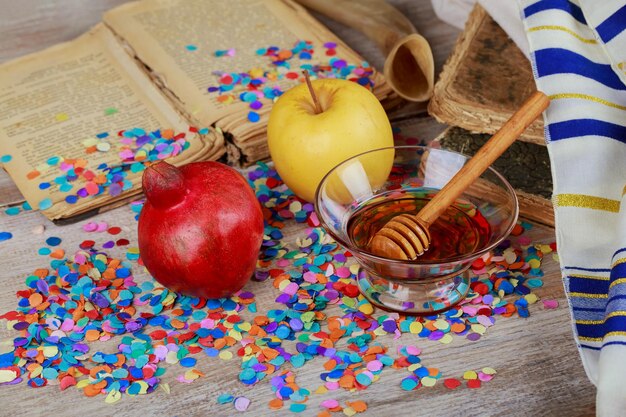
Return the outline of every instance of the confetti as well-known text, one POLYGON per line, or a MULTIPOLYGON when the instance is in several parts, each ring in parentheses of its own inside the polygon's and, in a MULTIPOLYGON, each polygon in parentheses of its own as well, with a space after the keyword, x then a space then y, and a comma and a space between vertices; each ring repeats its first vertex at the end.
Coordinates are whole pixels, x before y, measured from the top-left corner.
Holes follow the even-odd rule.
POLYGON ((65 113, 60 113, 55 115, 55 120, 59 122, 61 122, 69 120, 69 115, 65 113))
POLYGON ((52 207, 52 200, 49 198, 44 198, 39 202, 38 206, 40 210, 46 210, 52 207))
POLYGON ((12 156, 8 154, 6 154, 1 156, 0 157, 0 163, 6 164, 12 160, 12 156))
MULTIPOLYGON (((526 317, 536 306, 533 290, 542 279, 541 265, 545 252, 557 247, 518 243, 529 226, 521 222, 521 234, 504 242, 472 265, 470 292, 462 303, 438 316, 416 317, 378 311, 360 295, 354 280, 358 271, 351 253, 340 247, 319 225, 312 204, 299 200, 283 183, 274 169, 260 162, 248 172, 248 180, 265 212, 265 234, 254 279, 246 288, 228 299, 206 300, 175 294, 151 280, 137 283, 132 273, 142 266, 136 240, 125 237, 123 228, 93 219, 81 225, 84 240, 72 252, 61 237, 48 237, 38 253, 48 257, 49 266, 35 270, 25 278, 25 287, 17 292, 17 308, 0 316, 16 334, 9 351, 0 354, 1 383, 25 383, 32 387, 57 384, 63 390, 75 385, 85 396, 101 396, 107 402, 116 402, 128 395, 147 395, 159 388, 170 391, 162 379, 167 370, 178 372, 172 379, 187 385, 205 376, 195 366, 202 360, 218 366, 240 366, 237 383, 242 388, 262 383, 268 390, 267 408, 274 410, 287 409, 294 413, 308 413, 309 396, 342 390, 357 394, 380 382, 387 369, 405 373, 395 389, 411 391, 444 385, 448 389, 478 388, 495 377, 495 370, 487 367, 451 377, 422 360, 422 350, 427 350, 430 343, 452 343, 462 337, 475 343, 503 318, 526 317), (320 385, 312 392, 296 383, 299 369, 318 366, 320 385), (275 298, 270 307, 258 306, 251 290, 262 285, 272 288, 275 298), (289 221, 301 224, 299 236, 286 240, 282 230, 289 221), (99 343, 115 338, 117 347, 101 353, 99 343), (406 339, 413 341, 390 352, 388 341, 406 339), (112 254, 122 246, 121 257, 112 254)), ((337 400, 323 400, 323 412, 341 411, 348 416, 367 411, 367 404, 360 400, 347 401, 344 408, 337 400)), ((222 393, 216 401, 244 411, 250 407, 249 398, 222 393)), ((69 162, 57 157, 48 162, 70 170, 69 162)), ((133 217, 141 211, 142 200, 129 204, 133 217)), ((138 138, 136 132, 126 138, 134 144, 138 138)))
POLYGON ((14 238, 13 237, 12 233, 8 232, 0 232, 0 242, 8 240, 12 238, 14 238))
POLYGON ((248 408, 251 402, 248 398, 244 397, 237 397, 234 401, 234 405, 236 410, 239 411, 246 411, 248 408))
POLYGON ((236 52, 237 51, 233 48, 229 48, 231 49, 221 50, 216 50, 213 54, 217 57, 222 57, 224 56, 231 57, 235 56, 236 52))
MULTIPOLYGON (((133 188, 129 175, 142 173, 149 164, 179 155, 191 146, 186 132, 177 133, 169 129, 146 131, 140 128, 134 128, 119 131, 114 135, 107 132, 102 132, 82 142, 88 155, 93 152, 110 153, 115 152, 118 161, 110 165, 103 163, 91 168, 87 159, 81 158, 64 158, 57 156, 48 158, 43 166, 27 174, 27 178, 34 180, 40 176, 41 172, 52 173, 55 169, 58 173, 53 181, 42 182, 38 185, 40 189, 52 189, 66 194, 64 199, 67 204, 75 204, 81 199, 107 194, 116 197, 133 188)), ((45 210, 53 206, 51 199, 47 198, 38 203, 38 209, 45 210)), ((206 128, 199 129, 190 125, 189 130, 192 134, 203 135, 210 131, 206 128)))
MULTIPOLYGON (((270 102, 282 95, 285 89, 300 82, 302 71, 307 69, 313 78, 337 78, 350 80, 371 89, 375 85, 372 79, 373 69, 365 61, 359 65, 350 64, 343 59, 337 57, 337 45, 333 42, 328 42, 324 44, 325 51, 320 59, 313 61, 316 56, 314 45, 309 41, 300 40, 296 42, 292 48, 281 48, 277 46, 262 47, 256 50, 256 55, 267 59, 269 64, 262 68, 252 68, 245 72, 237 71, 228 72, 224 71, 217 71, 213 72, 219 84, 207 87, 208 93, 217 93, 216 100, 221 104, 248 103, 251 110, 247 116, 249 122, 256 123, 261 119, 257 111, 261 109, 265 103, 270 102)), ((218 57, 235 57, 236 52, 233 48, 216 50, 213 54, 218 57)))

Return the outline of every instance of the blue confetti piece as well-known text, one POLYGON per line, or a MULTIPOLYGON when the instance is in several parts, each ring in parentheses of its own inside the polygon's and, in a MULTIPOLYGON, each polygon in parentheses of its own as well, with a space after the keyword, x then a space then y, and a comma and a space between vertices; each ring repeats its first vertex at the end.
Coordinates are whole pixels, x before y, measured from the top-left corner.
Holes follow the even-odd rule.
POLYGON ((299 413, 305 411, 307 407, 306 404, 299 403, 301 404, 296 403, 292 403, 291 405, 290 403, 290 411, 299 413))
POLYGON ((182 359, 179 362, 181 366, 189 368, 195 366, 197 361, 195 358, 190 357, 186 357, 182 359))
POLYGON ((50 198, 46 198, 42 200, 41 200, 38 205, 40 210, 46 210, 52 207, 52 201, 50 198))
POLYGON ((7 163, 11 161, 12 160, 12 156, 8 154, 7 154, 0 156, 0 163, 7 163))
POLYGON ((12 216, 16 215, 20 213, 20 208, 16 206, 12 207, 10 207, 5 210, 5 214, 12 216))
POLYGON ((248 120, 251 122, 255 123, 259 121, 260 120, 260 116, 257 112, 251 111, 248 114, 248 120))
POLYGON ((61 238, 52 236, 54 237, 48 237, 50 238, 46 239, 46 244, 48 244, 50 246, 58 246, 61 242, 62 241, 61 238))
POLYGON ((234 400, 234 396, 233 396, 229 394, 222 394, 218 396, 217 401, 220 404, 225 404, 230 403, 234 400))
POLYGON ((0 242, 8 240, 12 238, 14 236, 9 232, 0 232, 0 242))

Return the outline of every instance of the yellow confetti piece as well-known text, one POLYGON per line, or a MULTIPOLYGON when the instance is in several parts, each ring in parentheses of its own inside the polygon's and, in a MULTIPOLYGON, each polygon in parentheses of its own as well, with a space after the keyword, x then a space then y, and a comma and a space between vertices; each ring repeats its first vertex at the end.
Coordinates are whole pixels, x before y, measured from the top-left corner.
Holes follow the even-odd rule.
POLYGON ((302 204, 298 201, 293 201, 289 206, 289 210, 294 213, 296 213, 302 210, 302 204))
POLYGON ((69 120, 69 115, 65 113, 59 113, 55 115, 55 117, 56 121, 61 122, 69 120))
POLYGON ((108 152, 111 148, 111 147, 110 143, 106 142, 100 142, 96 145, 96 149, 101 152, 108 152))
POLYGON ((541 262, 537 259, 531 259, 528 263, 531 268, 535 269, 540 267, 541 266, 541 262))
POLYGON ((319 386, 314 392, 317 394, 324 394, 328 392, 328 390, 327 388, 323 386, 319 386))
POLYGON ((58 347, 56 346, 44 346, 43 351, 43 355, 48 358, 53 357, 58 354, 58 347))
POLYGON ((434 327, 440 330, 445 330, 449 328, 450 327, 449 323, 445 320, 443 319, 437 319, 434 323, 434 327))
POLYGON ((237 341, 241 341, 243 337, 242 338, 242 334, 238 331, 236 330, 232 330, 228 332, 229 337, 230 336, 237 341))
POLYGON ((251 78, 259 78, 263 76, 264 72, 264 70, 260 68, 254 68, 249 71, 249 73, 251 78))
POLYGON ((96 138, 89 138, 87 139, 86 139, 82 142, 83 146, 88 147, 94 146, 98 144, 99 140, 96 138))
POLYGON ((445 334, 440 340, 439 338, 439 342, 443 344, 447 344, 451 343, 453 339, 451 335, 449 334, 445 334))
POLYGON ((437 380, 437 379, 428 376, 424 376, 426 377, 421 378, 421 382, 423 386, 430 387, 434 386, 436 384, 437 380))
POLYGON ((537 295, 533 293, 531 293, 526 295, 525 294, 524 298, 529 304, 533 304, 540 300, 539 299, 537 295))
POLYGON ((16 379, 17 378, 17 374, 15 371, 11 370, 0 370, 0 383, 3 383, 12 381, 16 379))
POLYGON ((163 383, 163 382, 159 384, 159 386, 162 390, 168 394, 172 393, 171 392, 170 387, 168 383, 163 383))
POLYGON ((409 329, 410 333, 415 334, 419 334, 423 329, 423 324, 420 322, 412 322, 409 327, 409 329))
POLYGON ((29 378, 34 378, 40 376, 43 370, 43 367, 39 366, 36 368, 31 370, 29 376, 31 377, 29 378))
POLYGON ((144 381, 136 381, 134 382, 140 386, 140 391, 137 393, 140 394, 146 394, 149 387, 149 385, 144 381))
POLYGON ((199 378, 200 378, 200 375, 192 369, 192 370, 185 372, 185 379, 188 381, 194 381, 199 378))
POLYGON ((349 407, 345 407, 343 410, 343 412, 346 416, 350 417, 355 415, 357 412, 353 408, 349 407))
POLYGON ((374 312, 374 309, 372 305, 368 302, 369 303, 365 303, 360 306, 359 307, 359 311, 365 314, 370 315, 374 312))
POLYGON ((482 335, 485 333, 486 329, 486 327, 480 324, 472 324, 471 326, 471 330, 474 332, 479 334, 482 335))
POLYGON ((383 336, 387 334, 387 332, 382 327, 379 327, 374 330, 374 334, 378 336, 383 336))
POLYGON ((423 366, 419 363, 414 363, 416 364, 412 364, 407 368, 409 372, 413 372, 418 369, 422 367, 423 366))
POLYGON ((84 379, 79 381, 75 385, 77 389, 82 389, 86 386, 91 384, 89 383, 92 382, 88 379, 84 379))
POLYGON ((230 351, 220 351, 219 355, 220 359, 224 360, 228 360, 232 359, 233 355, 230 351))
POLYGON ((108 394, 105 399, 105 403, 112 404, 118 402, 122 397, 122 395, 120 391, 116 390, 111 390, 108 394))
POLYGON ((359 265, 357 264, 351 264, 349 268, 351 273, 355 275, 357 274, 359 269, 359 265))
POLYGON ((250 330, 251 328, 251 324, 248 322, 244 322, 240 324, 239 325, 239 329, 242 331, 246 332, 250 330))
POLYGON ((539 246, 539 250, 545 255, 550 253, 553 252, 552 248, 548 245, 543 244, 539 246))
POLYGON ((174 364, 179 362, 178 355, 177 357, 177 352, 172 351, 168 351, 167 355, 166 356, 166 363, 170 364, 174 364))
POLYGON ((478 378, 478 376, 476 372, 472 370, 468 371, 466 371, 463 375, 463 379, 468 380, 473 380, 478 378))
POLYGON ((482 367, 482 372, 488 375, 494 375, 498 372, 496 370, 490 367, 484 367, 483 369, 482 367))

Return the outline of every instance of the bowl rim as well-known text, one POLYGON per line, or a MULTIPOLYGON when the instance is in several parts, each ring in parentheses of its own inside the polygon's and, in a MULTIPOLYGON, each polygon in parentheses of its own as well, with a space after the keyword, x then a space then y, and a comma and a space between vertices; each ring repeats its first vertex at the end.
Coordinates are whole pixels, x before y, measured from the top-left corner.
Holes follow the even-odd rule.
POLYGON ((316 189, 314 204, 314 209, 319 222, 326 232, 332 236, 334 240, 354 254, 357 253, 371 261, 379 263, 384 262, 394 265, 407 265, 424 267, 433 266, 438 266, 448 263, 463 263, 474 260, 492 250, 508 237, 517 223, 519 215, 519 200, 515 191, 506 178, 490 165, 487 169, 493 173, 504 185, 507 191, 513 196, 514 208, 514 212, 511 221, 506 230, 501 237, 488 246, 470 255, 459 255, 439 260, 437 262, 429 261, 420 261, 419 257, 414 260, 401 260, 382 257, 362 249, 336 235, 327 224, 321 214, 318 203, 320 198, 322 185, 333 172, 339 167, 349 161, 370 153, 388 150, 420 150, 433 150, 455 154, 465 157, 467 161, 471 156, 463 153, 451 150, 431 147, 427 145, 400 145, 373 149, 357 154, 338 163, 325 174, 320 181, 316 189))

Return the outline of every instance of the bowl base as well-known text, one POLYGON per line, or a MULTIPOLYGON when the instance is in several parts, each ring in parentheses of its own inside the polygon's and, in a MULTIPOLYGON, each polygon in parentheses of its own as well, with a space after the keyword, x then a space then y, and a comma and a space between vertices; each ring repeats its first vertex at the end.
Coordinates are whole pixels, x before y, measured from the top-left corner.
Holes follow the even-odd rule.
POLYGON ((426 316, 434 315, 445 311, 455 306, 465 298, 470 288, 470 274, 467 270, 456 276, 442 280, 419 283, 399 283, 372 274, 361 267, 357 275, 357 282, 359 290, 373 305, 384 310, 401 313, 407 315, 426 316))

